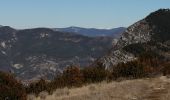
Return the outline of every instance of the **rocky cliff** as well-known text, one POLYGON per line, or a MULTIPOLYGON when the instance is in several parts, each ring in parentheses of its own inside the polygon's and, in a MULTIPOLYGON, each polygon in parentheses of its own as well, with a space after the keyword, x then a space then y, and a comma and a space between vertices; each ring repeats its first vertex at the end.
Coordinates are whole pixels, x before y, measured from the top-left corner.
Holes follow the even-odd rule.
POLYGON ((121 37, 118 41, 116 45, 112 48, 108 54, 98 60, 98 62, 102 63, 106 68, 107 69, 121 62, 125 62, 133 60, 138 58, 139 55, 147 51, 154 52, 159 55, 167 58, 168 60, 170 49, 169 50, 170 46, 169 43, 170 39, 170 15, 170 10, 168 9, 161 9, 157 11, 152 13, 145 18, 139 21, 127 28, 125 32, 123 33, 121 37))

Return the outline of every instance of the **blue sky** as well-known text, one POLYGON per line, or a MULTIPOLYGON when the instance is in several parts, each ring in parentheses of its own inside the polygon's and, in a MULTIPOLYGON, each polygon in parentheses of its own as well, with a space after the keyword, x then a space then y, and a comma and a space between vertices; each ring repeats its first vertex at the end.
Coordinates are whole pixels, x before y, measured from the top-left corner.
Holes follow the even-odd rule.
POLYGON ((62 27, 75 26, 91 28, 112 28, 119 27, 121 26, 126 27, 143 18, 149 14, 149 13, 154 11, 160 8, 170 8, 170 0, 0 0, 0 25, 6 25, 21 29, 24 28, 45 27, 62 27))

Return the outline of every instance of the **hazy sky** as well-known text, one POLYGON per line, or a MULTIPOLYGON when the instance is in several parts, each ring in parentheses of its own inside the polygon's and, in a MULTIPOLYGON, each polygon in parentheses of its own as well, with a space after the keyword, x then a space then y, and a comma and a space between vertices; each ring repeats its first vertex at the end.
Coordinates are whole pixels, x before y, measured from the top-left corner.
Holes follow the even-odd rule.
POLYGON ((84 27, 105 28, 111 28, 123 26, 126 27, 143 18, 149 14, 149 13, 154 11, 160 8, 170 8, 170 0, 0 0, 0 25, 6 25, 21 29, 22 28, 44 27, 60 27, 77 26, 84 27))

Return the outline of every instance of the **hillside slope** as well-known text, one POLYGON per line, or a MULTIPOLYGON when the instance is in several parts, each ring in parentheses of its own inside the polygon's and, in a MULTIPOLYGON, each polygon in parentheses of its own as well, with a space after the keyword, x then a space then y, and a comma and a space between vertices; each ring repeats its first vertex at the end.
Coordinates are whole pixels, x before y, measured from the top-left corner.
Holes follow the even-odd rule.
POLYGON ((97 61, 103 64, 106 68, 107 69, 121 62, 126 62, 131 61, 138 58, 141 55, 146 52, 150 52, 151 53, 155 56, 155 55, 161 58, 161 60, 164 60, 169 61, 170 59, 170 35, 170 20, 169 22, 170 14, 170 10, 168 9, 161 9, 157 11, 152 13, 145 18, 139 21, 127 28, 125 32, 123 33, 121 37, 118 41, 116 45, 111 49, 109 53, 97 61))
POLYGON ((60 89, 56 90, 52 95, 48 95, 48 94, 44 92, 40 93, 39 97, 37 98, 36 99, 33 95, 29 95, 28 98, 33 98, 30 100, 42 100, 40 99, 49 100, 169 100, 170 96, 170 79, 166 77, 162 76, 162 77, 142 79, 132 80, 126 80, 119 82, 113 82, 109 83, 105 82, 97 84, 93 84, 85 86, 80 88, 76 88, 68 89, 69 88, 60 89))

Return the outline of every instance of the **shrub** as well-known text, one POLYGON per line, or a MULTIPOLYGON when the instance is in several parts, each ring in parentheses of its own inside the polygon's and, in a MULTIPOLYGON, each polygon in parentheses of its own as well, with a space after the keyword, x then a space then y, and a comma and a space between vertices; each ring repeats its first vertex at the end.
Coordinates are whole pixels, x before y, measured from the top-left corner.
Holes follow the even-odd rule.
POLYGON ((147 73, 145 73, 144 66, 140 63, 137 61, 129 61, 131 62, 123 63, 119 63, 113 70, 113 74, 112 72, 113 78, 125 77, 138 78, 143 77, 147 75, 147 73))
POLYGON ((7 73, 1 72, 0 73, 0 100, 26 100, 26 93, 25 89, 24 89, 22 84, 18 81, 16 80, 14 76, 7 73))
POLYGON ((62 79, 63 78, 65 83, 68 87, 72 86, 70 87, 75 86, 81 86, 83 81, 83 78, 79 68, 76 66, 71 66, 67 68, 63 71, 62 79))
POLYGON ((107 69, 106 71, 105 68, 101 66, 96 66, 98 67, 88 67, 83 69, 82 71, 84 79, 84 82, 87 83, 102 82, 100 81, 106 80, 108 73, 107 69))
POLYGON ((47 90, 48 86, 47 88, 47 83, 44 79, 40 79, 38 82, 34 82, 32 83, 27 87, 26 88, 27 93, 30 94, 36 94, 37 97, 39 93, 43 91, 47 90))
POLYGON ((163 66, 163 75, 170 75, 170 63, 165 63, 163 66))

